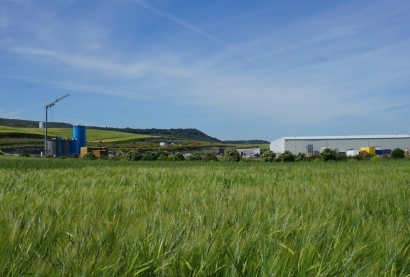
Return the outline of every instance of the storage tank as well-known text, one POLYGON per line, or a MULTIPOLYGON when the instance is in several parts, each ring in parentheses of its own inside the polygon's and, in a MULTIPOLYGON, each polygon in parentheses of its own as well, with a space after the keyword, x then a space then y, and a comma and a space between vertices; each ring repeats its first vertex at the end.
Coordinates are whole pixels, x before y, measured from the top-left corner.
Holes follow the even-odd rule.
POLYGON ((70 156, 69 153, 69 140, 67 139, 63 139, 65 140, 61 140, 61 145, 62 147, 61 156, 65 156, 66 157, 70 156))
POLYGON ((45 128, 45 123, 41 121, 40 123, 39 121, 39 128, 43 128, 41 129, 45 128))
POLYGON ((86 127, 81 125, 75 125, 77 126, 73 126, 73 138, 77 140, 77 153, 81 153, 80 152, 81 147, 85 147, 86 145, 86 127))
POLYGON ((73 140, 69 140, 69 156, 72 156, 74 154, 80 155, 80 153, 78 151, 78 147, 77 140, 75 139, 71 139, 73 140))
POLYGON ((47 140, 47 147, 48 153, 45 154, 47 155, 53 155, 57 156, 57 140, 55 139, 51 139, 53 140, 47 140))

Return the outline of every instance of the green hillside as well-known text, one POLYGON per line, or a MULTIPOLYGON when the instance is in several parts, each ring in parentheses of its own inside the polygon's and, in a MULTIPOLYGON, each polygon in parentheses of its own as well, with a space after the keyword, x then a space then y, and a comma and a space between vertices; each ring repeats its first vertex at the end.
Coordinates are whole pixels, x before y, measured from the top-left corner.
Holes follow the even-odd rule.
MULTIPOLYGON (((14 119, 0 118, 0 126, 16 127, 29 128, 38 128, 39 124, 39 121, 27 120, 14 119)), ((48 122, 48 126, 52 128, 69 128, 73 126, 72 124, 57 122, 48 122)))
POLYGON ((88 126, 87 129, 109 130, 123 132, 127 133, 140 134, 153 136, 184 139, 189 140, 193 140, 207 142, 221 143, 221 141, 213 137, 211 137, 204 133, 194 128, 184 128, 158 129, 154 128, 146 129, 126 128, 122 128, 102 127, 88 126))
MULTIPOLYGON (((96 147, 102 146, 114 151, 122 149, 122 150, 155 151, 161 150, 166 151, 198 151, 206 149, 217 148, 224 145, 220 143, 206 142, 178 138, 136 134, 109 130, 91 129, 87 128, 86 132, 87 140, 87 146, 96 147), (160 146, 160 141, 172 141, 173 145, 160 146)), ((43 150, 44 143, 44 129, 36 128, 22 128, 16 127, 0 126, 0 149, 8 153, 25 153, 36 154, 43 150)), ((72 138, 72 128, 48 128, 48 138, 56 137, 72 138)))
MULTIPOLYGON (((92 126, 86 126, 88 130, 93 130, 114 131, 124 133, 128 133, 140 135, 144 135, 147 137, 161 137, 200 141, 210 142, 221 143, 221 141, 215 138, 211 137, 204 133, 194 128, 181 128, 161 129, 151 128, 147 129, 131 128, 102 127, 92 126)), ((38 129, 39 123, 38 121, 27 120, 13 119, 0 118, 0 126, 14 127, 23 128, 31 128, 38 129)), ((51 128, 72 128, 73 125, 65 123, 52 122, 48 122, 48 126, 51 128)), ((60 136, 66 136, 61 133, 60 136)), ((121 139, 124 136, 120 136, 121 139)))
MULTIPOLYGON (((87 146, 102 146, 111 149, 132 149, 140 151, 153 150, 192 152, 199 151, 217 151, 221 147, 234 147, 247 148, 255 146, 259 146, 262 151, 267 150, 269 145, 264 143, 266 141, 237 141, 223 142, 215 138, 211 137, 196 129, 143 129, 99 127, 92 127, 86 126, 87 146), (172 142, 172 145, 160 146, 160 141, 165 141, 172 142)), ((30 153, 39 153, 44 146, 44 134, 45 130, 38 128, 38 122, 34 121, 10 119, 4 119, 0 118, 0 122, 5 124, 0 126, 0 149, 13 153, 29 152, 30 153)), ((54 127, 48 128, 48 137, 72 138, 73 134, 72 125, 63 123, 56 123, 58 127, 54 127)), ((50 122, 49 126, 53 126, 50 122)))
MULTIPOLYGON (((86 129, 87 139, 88 142, 104 142, 123 141, 153 137, 151 136, 143 135, 126 133, 122 132, 112 131, 100 130, 86 129)), ((26 135, 29 137, 32 135, 37 135, 36 137, 40 138, 44 136, 44 129, 36 128, 18 128, 14 127, 0 126, 0 136, 7 139, 7 135, 13 136, 13 134, 19 134, 26 135)), ((59 136, 65 138, 72 138, 73 134, 72 128, 48 128, 48 137, 54 137, 59 136)))

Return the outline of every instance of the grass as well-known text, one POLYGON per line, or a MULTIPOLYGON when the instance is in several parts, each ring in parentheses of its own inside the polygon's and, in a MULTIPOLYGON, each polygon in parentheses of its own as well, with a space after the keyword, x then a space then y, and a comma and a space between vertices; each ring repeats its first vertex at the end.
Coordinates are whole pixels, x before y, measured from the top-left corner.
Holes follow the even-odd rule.
POLYGON ((6 158, 2 156, 0 162, 0 276, 30 275, 41 276, 309 276, 410 276, 410 176, 408 161, 399 161, 351 163, 304 163, 290 164, 199 162, 141 162, 87 161, 72 159, 6 158))

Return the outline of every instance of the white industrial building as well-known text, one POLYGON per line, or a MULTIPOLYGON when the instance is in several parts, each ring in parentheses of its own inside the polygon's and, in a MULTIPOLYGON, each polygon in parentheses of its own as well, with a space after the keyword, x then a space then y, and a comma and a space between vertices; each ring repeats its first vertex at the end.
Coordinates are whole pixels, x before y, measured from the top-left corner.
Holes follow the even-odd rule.
POLYGON ((246 157, 252 157, 259 156, 260 154, 260 148, 258 147, 256 148, 246 148, 236 149, 236 150, 241 156, 246 157))
POLYGON ((308 155, 316 154, 320 153, 322 149, 329 148, 334 149, 340 152, 346 152, 351 149, 356 150, 360 150, 361 147, 374 147, 381 150, 386 149, 392 149, 399 148, 405 150, 406 148, 410 148, 410 135, 366 135, 361 136, 325 136, 283 137, 270 143, 270 150, 276 153, 282 153, 287 150, 295 154, 300 153, 305 153, 308 155))

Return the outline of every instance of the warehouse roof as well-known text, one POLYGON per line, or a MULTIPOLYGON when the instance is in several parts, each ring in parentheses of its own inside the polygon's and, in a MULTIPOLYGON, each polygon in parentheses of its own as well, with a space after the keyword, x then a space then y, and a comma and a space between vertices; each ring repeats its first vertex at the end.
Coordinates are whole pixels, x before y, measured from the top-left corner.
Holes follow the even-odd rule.
POLYGON ((406 138, 410 139, 410 135, 406 134, 400 134, 402 135, 397 134, 399 135, 367 135, 341 136, 297 136, 283 137, 277 140, 280 140, 310 140, 331 140, 350 139, 391 139, 402 138, 406 138))

